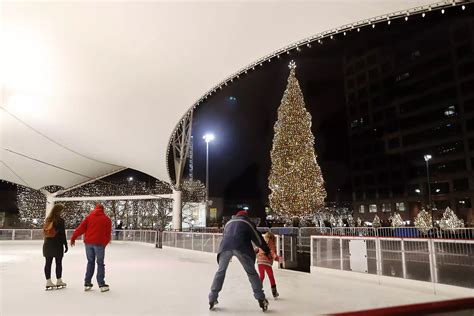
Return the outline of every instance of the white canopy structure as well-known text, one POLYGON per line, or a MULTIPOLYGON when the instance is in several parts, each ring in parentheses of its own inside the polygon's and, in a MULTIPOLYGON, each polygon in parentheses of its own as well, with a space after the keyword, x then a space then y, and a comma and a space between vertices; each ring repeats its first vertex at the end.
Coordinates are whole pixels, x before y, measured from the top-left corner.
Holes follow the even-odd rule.
POLYGON ((219 84, 258 63, 284 51, 318 38, 323 31, 338 32, 341 26, 356 22, 367 25, 372 17, 390 18, 389 13, 399 11, 398 17, 415 7, 452 5, 451 0, 434 4, 432 0, 296 1, 202 1, 189 1, 169 1, 117 2, 109 1, 1 2, 1 75, 2 80, 0 120, 1 146, 0 155, 0 179, 36 188, 48 185, 59 185, 66 188, 125 167, 133 168, 168 182, 167 157, 171 138, 182 117, 219 84))

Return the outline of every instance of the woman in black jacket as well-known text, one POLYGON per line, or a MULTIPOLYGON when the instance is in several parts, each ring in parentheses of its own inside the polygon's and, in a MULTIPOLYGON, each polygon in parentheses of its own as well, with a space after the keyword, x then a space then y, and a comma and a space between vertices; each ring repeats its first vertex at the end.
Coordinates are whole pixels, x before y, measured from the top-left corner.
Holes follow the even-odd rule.
POLYGON ((66 287, 67 284, 62 281, 62 262, 63 254, 67 252, 68 248, 65 230, 65 224, 64 220, 61 216, 62 212, 64 209, 64 205, 60 204, 55 204, 50 213, 45 220, 44 230, 45 234, 43 249, 43 255, 46 259, 44 271, 47 282, 46 283, 46 289, 61 288, 66 287), (51 269, 53 258, 55 258, 56 266, 56 274, 57 282, 55 285, 51 280, 51 269))

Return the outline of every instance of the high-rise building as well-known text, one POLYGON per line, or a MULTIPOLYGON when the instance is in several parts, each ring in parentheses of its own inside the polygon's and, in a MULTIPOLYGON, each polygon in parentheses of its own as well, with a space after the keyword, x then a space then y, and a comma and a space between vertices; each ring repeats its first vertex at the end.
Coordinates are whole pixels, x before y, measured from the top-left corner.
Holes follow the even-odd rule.
POLYGON ((428 162, 432 204, 436 206, 434 217, 439 219, 447 205, 465 220, 473 222, 474 181, 474 18, 470 15, 433 22, 412 26, 412 33, 407 25, 405 30, 387 27, 377 33, 361 35, 354 46, 346 50, 344 60, 345 85, 353 194, 353 205, 356 216, 371 221, 375 214, 386 220, 391 212, 398 211, 405 220, 413 221, 419 209, 429 203, 427 168, 424 155, 429 154, 433 157, 428 162))

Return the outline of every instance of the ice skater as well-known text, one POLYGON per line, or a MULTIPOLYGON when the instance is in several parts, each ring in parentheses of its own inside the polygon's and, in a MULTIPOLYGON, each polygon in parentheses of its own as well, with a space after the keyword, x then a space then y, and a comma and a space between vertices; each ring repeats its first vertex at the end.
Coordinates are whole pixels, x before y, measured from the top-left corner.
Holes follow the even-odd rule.
POLYGON ((218 265, 218 269, 215 274, 209 295, 209 305, 211 310, 218 302, 218 295, 222 288, 224 282, 226 271, 230 261, 233 256, 237 257, 246 272, 254 293, 254 295, 263 311, 266 311, 268 307, 268 301, 265 296, 261 281, 255 268, 255 263, 256 255, 252 243, 261 248, 264 253, 270 254, 270 250, 267 245, 261 234, 256 228, 255 224, 249 219, 247 211, 241 210, 236 213, 225 225, 222 239, 217 257, 218 265))
POLYGON ((84 281, 84 286, 86 292, 93 287, 92 281, 95 267, 95 261, 97 261, 97 273, 96 278, 101 292, 109 291, 109 286, 105 282, 105 266, 104 262, 105 254, 105 248, 111 240, 112 228, 112 220, 104 213, 104 209, 101 204, 97 204, 95 208, 81 223, 76 229, 71 239, 71 246, 75 246, 75 240, 84 233, 84 238, 87 260, 87 268, 84 281))
POLYGON ((257 256, 257 261, 260 278, 262 284, 265 277, 265 273, 267 274, 270 281, 271 288, 273 297, 277 298, 279 295, 276 288, 276 282, 274 276, 272 267, 273 261, 277 261, 281 260, 277 254, 275 240, 275 236, 272 232, 268 232, 263 236, 270 250, 270 254, 268 255, 260 248, 256 248, 257 256))
POLYGON ((62 260, 63 256, 68 250, 67 241, 65 231, 65 223, 61 215, 64 209, 64 205, 60 204, 55 204, 49 214, 46 218, 43 227, 44 236, 43 251, 43 255, 45 258, 45 262, 44 271, 46 279, 46 290, 65 288, 67 284, 62 281, 62 260), (56 269, 56 275, 57 281, 55 285, 51 279, 51 271, 53 259, 55 259, 56 269))

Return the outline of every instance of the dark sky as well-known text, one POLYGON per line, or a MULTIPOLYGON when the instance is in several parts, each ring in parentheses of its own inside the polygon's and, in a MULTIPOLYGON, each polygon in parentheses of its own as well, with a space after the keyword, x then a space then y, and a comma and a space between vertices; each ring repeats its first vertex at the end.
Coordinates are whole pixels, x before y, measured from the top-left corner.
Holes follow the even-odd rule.
POLYGON ((341 56, 331 52, 330 46, 338 45, 335 43, 319 50, 317 55, 310 49, 297 55, 293 54, 264 65, 221 91, 195 112, 193 130, 194 140, 194 158, 195 176, 205 182, 205 143, 201 138, 207 131, 215 133, 216 139, 210 145, 210 187, 211 195, 235 198, 265 198, 269 194, 267 180, 270 169, 270 154, 273 138, 273 127, 277 117, 277 110, 286 87, 289 70, 287 66, 290 60, 294 59, 297 64, 296 72, 304 95, 307 108, 312 115, 317 154, 327 183, 328 191, 333 193, 339 188, 343 187, 346 181, 347 150, 346 123, 344 107, 345 102, 341 56), (229 99, 232 95, 237 101, 229 99))

